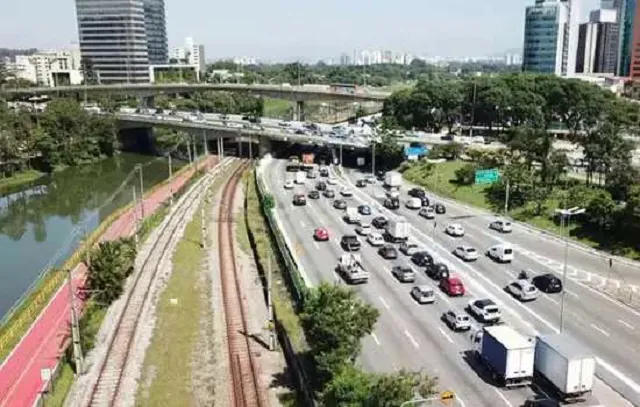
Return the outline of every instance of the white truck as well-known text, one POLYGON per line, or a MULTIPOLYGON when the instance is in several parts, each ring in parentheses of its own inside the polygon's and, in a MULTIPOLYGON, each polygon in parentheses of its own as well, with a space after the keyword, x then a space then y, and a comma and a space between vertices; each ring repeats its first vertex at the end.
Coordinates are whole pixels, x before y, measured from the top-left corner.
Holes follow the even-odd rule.
POLYGON ((564 334, 551 334, 537 337, 535 352, 535 362, 534 366, 537 380, 551 384, 556 390, 562 401, 567 402, 578 399, 592 391, 594 380, 596 360, 594 356, 581 344, 564 334))
POLYGON ((404 217, 398 217, 395 219, 391 219, 388 223, 385 230, 385 240, 396 243, 399 242, 403 242, 408 240, 410 229, 410 225, 404 217))
POLYGON ((361 263, 361 259, 360 255, 349 253, 351 254, 344 254, 340 257, 337 269, 339 274, 344 278, 347 283, 352 284, 357 284, 366 283, 370 277, 370 273, 364 269, 361 263))
POLYGON ((526 337, 507 325, 496 325, 498 326, 483 327, 481 334, 475 336, 476 355, 480 360, 492 373, 498 385, 506 387, 524 386, 532 384, 534 370, 535 338, 526 337))
POLYGON ((306 178, 306 172, 302 171, 298 171, 296 174, 296 176, 294 182, 297 184, 305 184, 306 178))
POLYGON ((350 224, 355 224, 359 222, 360 222, 361 218, 358 212, 358 209, 354 207, 348 207, 344 216, 345 223, 346 222, 350 224))
POLYGON ((398 172, 394 171, 388 171, 390 172, 386 172, 383 186, 387 188, 394 188, 398 189, 401 187, 402 183, 402 174, 398 172))

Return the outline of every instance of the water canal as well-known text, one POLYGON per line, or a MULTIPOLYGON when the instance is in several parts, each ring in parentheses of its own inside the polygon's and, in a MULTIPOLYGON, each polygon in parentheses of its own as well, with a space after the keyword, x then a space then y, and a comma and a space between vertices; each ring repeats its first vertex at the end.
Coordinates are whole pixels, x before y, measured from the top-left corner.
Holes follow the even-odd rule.
MULTIPOLYGON (((50 265, 61 265, 73 252, 83 238, 83 234, 73 233, 85 222, 88 234, 116 209, 132 201, 132 185, 139 189, 140 179, 137 174, 124 186, 124 181, 137 164, 142 164, 145 191, 168 177, 168 167, 166 159, 130 153, 124 153, 115 157, 81 167, 68 168, 53 174, 6 196, 0 198, 0 317, 4 315, 45 269, 50 265), (122 186, 122 192, 113 195, 122 186)), ((174 172, 185 163, 173 160, 174 172)))

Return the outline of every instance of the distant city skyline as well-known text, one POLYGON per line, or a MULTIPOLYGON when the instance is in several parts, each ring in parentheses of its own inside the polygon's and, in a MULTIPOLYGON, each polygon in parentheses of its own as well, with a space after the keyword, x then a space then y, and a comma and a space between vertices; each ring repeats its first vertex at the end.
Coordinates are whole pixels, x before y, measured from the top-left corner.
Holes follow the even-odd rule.
MULTIPOLYGON (((370 49, 387 49, 414 55, 452 57, 476 57, 497 55, 514 49, 521 50, 524 21, 523 11, 526 6, 533 4, 535 0, 493 0, 490 8, 486 3, 469 0, 452 0, 445 2, 402 0, 391 3, 374 3, 356 0, 346 3, 335 0, 307 4, 286 0, 268 2, 237 3, 229 2, 219 3, 202 0, 166 0, 167 28, 170 46, 182 44, 185 37, 192 37, 204 45, 209 60, 249 56, 262 60, 290 61, 298 59, 311 62, 320 59, 339 58, 341 53, 370 49)), ((67 48, 78 41, 74 0, 33 0, 29 2, 15 2, 0 15, 0 47, 19 48, 67 48)), ((598 0, 583 0, 581 20, 586 21, 586 12, 598 6, 598 0)))

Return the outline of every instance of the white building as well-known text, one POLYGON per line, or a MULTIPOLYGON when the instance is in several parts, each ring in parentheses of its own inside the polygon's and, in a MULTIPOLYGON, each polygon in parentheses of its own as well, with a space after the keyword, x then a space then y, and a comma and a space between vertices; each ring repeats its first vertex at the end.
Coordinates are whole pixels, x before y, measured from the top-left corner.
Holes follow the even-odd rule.
POLYGON ((198 74, 199 75, 203 74, 206 70, 204 45, 196 44, 191 36, 185 39, 184 46, 171 49, 169 57, 171 65, 181 65, 194 66, 198 74))
POLYGON ((40 86, 46 86, 51 87, 65 85, 80 85, 83 81, 83 76, 81 68, 81 57, 79 49, 71 49, 67 50, 45 50, 32 55, 19 55, 15 57, 15 62, 7 63, 7 68, 15 77, 30 81, 40 86))

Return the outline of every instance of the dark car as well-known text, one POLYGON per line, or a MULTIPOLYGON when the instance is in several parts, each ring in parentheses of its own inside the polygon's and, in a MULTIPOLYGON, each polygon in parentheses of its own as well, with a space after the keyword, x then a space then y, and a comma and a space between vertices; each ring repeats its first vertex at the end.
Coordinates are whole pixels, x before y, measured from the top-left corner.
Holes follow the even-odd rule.
POLYGON ((446 213, 446 209, 444 205, 439 203, 438 203, 434 205, 435 212, 438 214, 444 214, 446 213))
POLYGON ((541 291, 547 293, 558 293, 562 292, 562 281, 557 277, 551 273, 535 276, 532 280, 532 283, 541 291))
POLYGON ((320 194, 317 190, 313 190, 308 193, 308 198, 311 199, 318 199, 320 198, 320 194))
POLYGON ((439 280, 444 278, 448 278, 450 274, 448 268, 445 264, 441 263, 429 263, 426 267, 426 273, 431 279, 439 280))
POLYGON ((379 170, 375 172, 376 178, 381 181, 383 181, 385 177, 385 171, 379 170))
POLYGON ((385 198, 384 204, 383 204, 385 208, 393 210, 399 209, 400 205, 400 203, 399 199, 395 198, 387 198, 386 200, 385 198))
POLYGON ((324 191, 323 194, 326 198, 334 198, 335 196, 335 192, 333 190, 329 189, 328 189, 324 191))
POLYGON ((426 196, 424 196, 420 198, 421 200, 421 205, 422 207, 426 207, 430 206, 430 201, 428 197, 426 196))
POLYGON ((433 258, 428 252, 424 251, 414 253, 411 257, 411 260, 417 265, 421 267, 424 267, 432 263, 433 263, 433 258))
POLYGON ((326 168, 324 167, 320 169, 320 176, 323 177, 329 177, 329 170, 326 168))
POLYGON ((359 188, 363 188, 366 187, 367 184, 365 180, 361 179, 362 180, 357 180, 355 185, 359 188))
POLYGON ((421 198, 425 196, 426 195, 425 191, 419 188, 413 188, 408 191, 408 195, 412 197, 421 198))
POLYGON ((334 208, 339 209, 346 209, 347 205, 347 203, 345 200, 341 199, 337 199, 335 200, 334 201, 334 205, 333 203, 334 208))
POLYGON ((446 135, 442 135, 441 138, 442 141, 453 141, 454 139, 454 134, 448 134, 446 135))
POLYGON ((358 207, 358 211, 362 216, 371 215, 371 208, 367 205, 361 205, 358 207))
POLYGON ((302 194, 296 194, 293 198, 293 204, 297 206, 306 205, 306 199, 304 195, 302 194))
POLYGON ((384 258, 385 259, 397 259, 398 255, 396 248, 393 246, 388 244, 383 246, 378 250, 378 254, 384 258))
POLYGON ((341 246, 344 250, 349 251, 356 251, 360 250, 361 246, 361 244, 357 236, 355 235, 344 235, 341 240, 341 246))
POLYGON ((325 191, 327 187, 325 182, 321 181, 316 184, 316 189, 319 191, 325 191))
POLYGON ((378 216, 372 220, 372 224, 375 228, 379 229, 383 229, 387 226, 388 222, 388 220, 383 216, 378 216))

